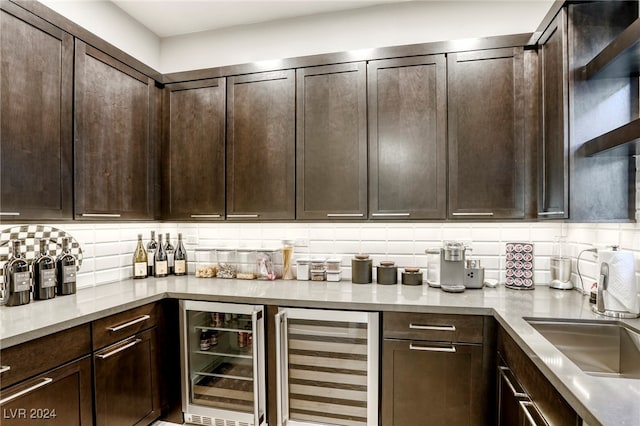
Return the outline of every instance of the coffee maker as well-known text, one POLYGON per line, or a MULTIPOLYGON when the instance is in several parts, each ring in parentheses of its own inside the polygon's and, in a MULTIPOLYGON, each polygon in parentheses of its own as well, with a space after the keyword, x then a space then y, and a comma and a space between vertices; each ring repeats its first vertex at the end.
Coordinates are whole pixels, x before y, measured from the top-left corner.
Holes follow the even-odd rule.
POLYGON ((463 242, 453 241, 445 241, 443 247, 441 248, 440 263, 440 281, 441 287, 450 286, 456 286, 463 285, 464 281, 465 257, 465 253, 468 248, 463 242))

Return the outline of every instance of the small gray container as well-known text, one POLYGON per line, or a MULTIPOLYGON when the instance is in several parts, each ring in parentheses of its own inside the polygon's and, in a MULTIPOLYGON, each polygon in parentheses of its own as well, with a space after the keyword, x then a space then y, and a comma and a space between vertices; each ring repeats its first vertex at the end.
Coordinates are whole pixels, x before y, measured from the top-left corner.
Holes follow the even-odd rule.
POLYGON ((372 261, 368 255, 359 254, 355 256, 352 260, 352 282, 356 284, 367 284, 372 283, 372 261))
POLYGON ((378 284, 386 285, 390 285, 397 284, 397 268, 394 262, 390 261, 381 261, 379 266, 377 268, 377 280, 378 284))
POLYGON ((405 268, 405 270, 402 274, 402 285, 423 285, 423 275, 419 268, 405 268))

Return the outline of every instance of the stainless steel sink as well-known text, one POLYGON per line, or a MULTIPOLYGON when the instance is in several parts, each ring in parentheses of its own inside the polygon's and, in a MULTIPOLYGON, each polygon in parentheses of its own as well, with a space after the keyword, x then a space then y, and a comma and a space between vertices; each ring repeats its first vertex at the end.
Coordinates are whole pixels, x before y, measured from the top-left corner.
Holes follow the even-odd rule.
POLYGON ((526 319, 535 329, 587 374, 598 376, 630 378, 640 379, 640 334, 623 323, 610 321, 574 321, 526 319))

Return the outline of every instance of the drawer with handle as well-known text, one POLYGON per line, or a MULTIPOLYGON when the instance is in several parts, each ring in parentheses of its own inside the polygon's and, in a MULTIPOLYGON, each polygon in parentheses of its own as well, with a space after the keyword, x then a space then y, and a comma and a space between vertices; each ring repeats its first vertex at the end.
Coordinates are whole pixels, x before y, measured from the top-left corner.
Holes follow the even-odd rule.
POLYGON ((423 340, 447 342, 483 343, 484 316, 445 314, 409 313, 385 312, 383 316, 383 338, 414 340, 423 340))
POLYGON ((91 337, 89 324, 86 324, 3 349, 0 353, 0 381, 2 389, 61 365, 71 360, 79 358, 91 352, 91 337))
POLYGON ((157 303, 152 303, 94 321, 92 325, 93 337, 93 349, 96 350, 104 347, 156 325, 161 314, 161 305, 157 303))

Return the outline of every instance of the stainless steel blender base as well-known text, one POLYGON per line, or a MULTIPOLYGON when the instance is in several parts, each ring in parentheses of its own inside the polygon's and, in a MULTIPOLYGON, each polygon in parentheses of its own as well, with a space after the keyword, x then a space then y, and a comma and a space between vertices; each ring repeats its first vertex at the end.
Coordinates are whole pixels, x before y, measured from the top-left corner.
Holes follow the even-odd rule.
POLYGON ((552 288, 556 289, 567 290, 573 289, 574 287, 571 281, 568 281, 552 280, 549 286, 552 288))

